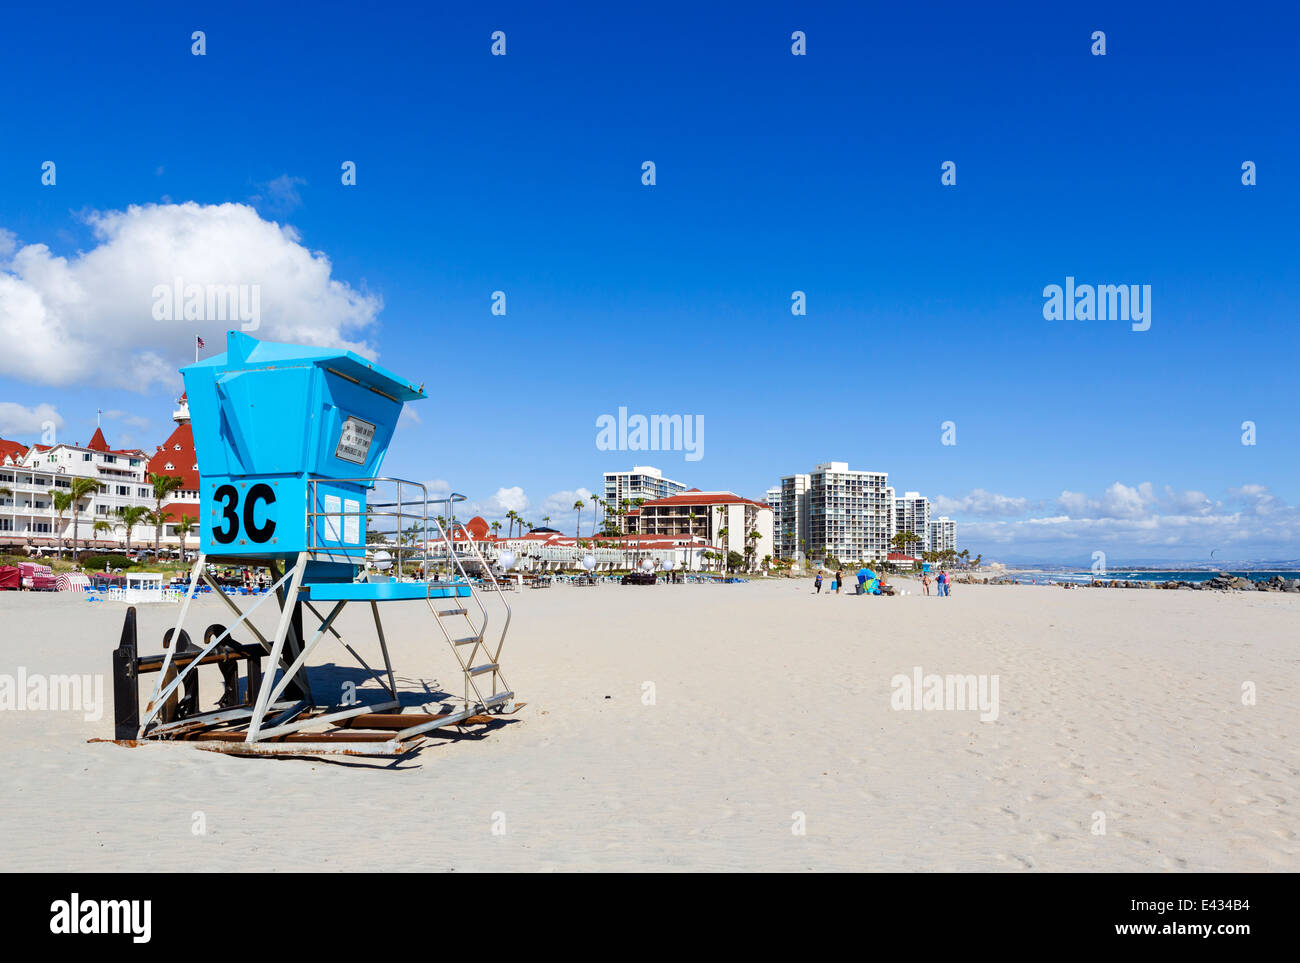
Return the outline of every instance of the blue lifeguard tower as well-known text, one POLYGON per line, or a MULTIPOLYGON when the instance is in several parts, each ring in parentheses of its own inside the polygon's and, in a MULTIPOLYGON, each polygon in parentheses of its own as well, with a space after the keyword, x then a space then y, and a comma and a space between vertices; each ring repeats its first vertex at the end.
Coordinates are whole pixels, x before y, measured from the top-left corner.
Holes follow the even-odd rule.
POLYGON ((130 610, 115 664, 117 739, 188 739, 221 751, 244 753, 401 755, 435 729, 484 723, 516 706, 499 667, 510 614, 500 586, 474 540, 453 521, 457 493, 431 500, 424 485, 378 474, 404 404, 425 398, 424 389, 349 351, 265 342, 231 330, 224 353, 182 368, 200 472, 199 553, 163 656, 136 657, 134 612, 130 610), (407 712, 399 693, 381 617, 382 604, 424 601, 465 679, 459 705, 443 700, 440 712, 407 712), (327 634, 342 644, 383 689, 380 702, 336 706, 314 696, 304 666, 327 634), (245 611, 209 571, 209 563, 269 568, 273 587, 245 611), (384 670, 373 669, 334 625, 339 614, 353 602, 370 606, 384 670), (191 643, 184 625, 201 582, 218 595, 238 618, 229 626, 208 626, 202 647, 191 643), (199 712, 196 668, 220 663, 227 688, 217 709, 199 712), (139 673, 161 673, 134 734, 126 735, 137 719, 139 673), (260 632, 248 618, 271 597, 279 607, 273 632, 260 632), (486 597, 499 602, 505 617, 489 644, 486 597), (235 644, 231 634, 242 626, 258 640, 256 645, 235 644), (237 664, 248 662, 248 686, 240 693, 237 664), (320 622, 308 638, 304 631, 305 612, 320 622))

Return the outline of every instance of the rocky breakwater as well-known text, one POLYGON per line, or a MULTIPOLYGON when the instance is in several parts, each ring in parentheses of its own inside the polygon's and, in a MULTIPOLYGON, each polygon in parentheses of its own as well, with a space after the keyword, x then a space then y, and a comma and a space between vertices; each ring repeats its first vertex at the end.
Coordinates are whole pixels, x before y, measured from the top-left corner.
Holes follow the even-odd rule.
POLYGON ((1097 579, 1084 584, 1094 588, 1150 588, 1168 590, 1182 589, 1230 591, 1254 591, 1300 593, 1300 579, 1287 579, 1278 574, 1267 579, 1254 580, 1220 571, 1212 578, 1200 581, 1170 580, 1159 582, 1097 579))

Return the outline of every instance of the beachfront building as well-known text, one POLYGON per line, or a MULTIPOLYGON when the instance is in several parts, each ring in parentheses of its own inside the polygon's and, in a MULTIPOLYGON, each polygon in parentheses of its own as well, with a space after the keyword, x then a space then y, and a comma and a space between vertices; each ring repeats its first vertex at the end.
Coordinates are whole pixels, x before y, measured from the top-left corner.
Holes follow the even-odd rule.
POLYGON ((635 506, 637 502, 669 497, 687 490, 687 486, 683 483, 664 477, 660 469, 652 466, 635 466, 627 471, 604 472, 604 499, 610 510, 610 519, 617 521, 622 532, 635 532, 635 519, 625 514, 616 518, 614 512, 621 508, 635 506))
MULTIPOLYGON (((146 453, 138 449, 111 449, 98 427, 88 444, 68 443, 22 445, 16 442, 0 441, 0 488, 8 491, 0 493, 0 546, 43 549, 58 548, 61 538, 70 549, 74 526, 72 509, 57 513, 50 492, 70 489, 75 478, 90 478, 99 483, 100 488, 80 503, 76 528, 83 547, 112 544, 112 540, 94 531, 94 522, 105 521, 120 531, 119 508, 143 504, 147 496, 146 453)), ((137 526, 132 535, 142 537, 143 526, 137 526)))
POLYGON ((944 516, 929 521, 929 551, 933 552, 956 551, 956 522, 944 516))
POLYGON ((170 545, 177 545, 180 540, 176 525, 186 516, 193 520, 191 533, 187 538, 187 545, 196 545, 198 540, 199 500, 199 470, 186 394, 181 394, 172 416, 177 426, 149 460, 148 473, 160 476, 166 475, 181 479, 181 486, 167 495, 162 502, 162 511, 165 518, 163 541, 170 545))
POLYGON ((806 556, 808 529, 808 493, 812 477, 808 474, 795 474, 781 478, 779 504, 773 507, 775 555, 783 559, 799 559, 806 556))
POLYGON ((843 563, 886 560, 890 549, 894 509, 887 473, 849 469, 846 462, 831 462, 817 465, 809 475, 807 555, 816 559, 830 554, 843 563))
POLYGON ((918 540, 901 547, 900 551, 913 558, 920 559, 924 552, 932 550, 930 545, 931 533, 931 505, 929 499, 914 491, 908 491, 901 497, 893 498, 894 523, 894 534, 909 532, 915 535, 918 540))
POLYGON ((779 520, 781 516, 781 505, 782 499, 781 488, 779 485, 768 488, 763 499, 772 510, 773 528, 772 544, 769 549, 774 558, 782 557, 780 552, 781 536, 779 529, 779 520))
POLYGON ((715 551, 740 553, 746 560, 746 567, 752 570, 759 567, 764 556, 774 554, 773 513, 770 505, 740 496, 730 491, 707 492, 693 489, 668 497, 645 502, 635 514, 628 516, 635 520, 635 534, 645 537, 686 536, 703 541, 715 551))
MULTIPOLYGON (((514 555, 515 563, 511 571, 540 573, 564 570, 574 571, 583 569, 582 561, 589 556, 593 561, 593 573, 639 567, 643 561, 650 560, 657 570, 666 571, 672 566, 695 572, 711 566, 703 554, 713 548, 704 537, 688 535, 645 536, 638 534, 584 537, 579 540, 575 536, 551 531, 536 531, 514 536, 493 536, 487 520, 475 517, 453 531, 457 552, 463 562, 475 558, 468 541, 489 564, 498 565, 503 553, 514 555)), ((435 544, 431 551, 436 558, 438 548, 435 544)))
MULTIPOLYGON (((181 396, 172 415, 178 426, 152 456, 140 449, 111 449, 100 426, 87 444, 28 445, 0 439, 0 489, 9 489, 9 495, 0 491, 0 545, 46 551, 58 548, 61 537, 65 547, 70 550, 74 527, 71 510, 65 511, 61 522, 49 491, 70 488, 74 477, 93 478, 102 487, 80 504, 78 532, 82 549, 124 549, 127 534, 119 516, 122 508, 139 506, 153 510, 157 507, 149 474, 167 474, 182 478, 182 487, 166 496, 161 507, 166 518, 160 543, 172 549, 180 545, 177 523, 184 514, 194 519, 194 526, 186 541, 187 546, 197 546, 198 494, 198 470, 185 395, 181 396), (111 527, 107 532, 94 532, 95 522, 105 522, 111 527)), ((134 525, 129 536, 134 548, 154 544, 155 526, 146 520, 134 525)))

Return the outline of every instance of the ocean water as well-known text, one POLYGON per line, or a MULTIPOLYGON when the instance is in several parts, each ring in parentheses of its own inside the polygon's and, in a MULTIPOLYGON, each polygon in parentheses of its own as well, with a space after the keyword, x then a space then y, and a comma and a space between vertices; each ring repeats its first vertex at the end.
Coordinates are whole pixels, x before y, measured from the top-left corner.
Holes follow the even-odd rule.
MULTIPOLYGON (((1208 581, 1220 573, 1215 570, 1135 570, 1113 569, 1102 575, 1095 575, 1091 571, 1044 573, 1017 573, 1007 578, 1021 584, 1058 584, 1063 582, 1086 583, 1096 580, 1101 581, 1119 580, 1124 581, 1159 582, 1173 581, 1190 582, 1208 581)), ((1267 580, 1276 575, 1289 579, 1300 578, 1300 570, 1226 570, 1229 575, 1243 577, 1256 581, 1267 580)))

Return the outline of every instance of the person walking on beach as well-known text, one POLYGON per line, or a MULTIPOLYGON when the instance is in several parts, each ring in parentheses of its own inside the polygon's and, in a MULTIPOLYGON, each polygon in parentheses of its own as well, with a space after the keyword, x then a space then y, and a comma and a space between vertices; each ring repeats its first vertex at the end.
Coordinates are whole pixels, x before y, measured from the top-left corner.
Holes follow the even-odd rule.
POLYGON ((931 577, 928 571, 923 573, 922 581, 923 587, 923 593, 926 597, 930 595, 931 577))
POLYGON ((946 595, 947 583, 947 577, 946 572, 940 571, 937 577, 937 594, 940 598, 946 595))
POLYGON ((821 590, 823 582, 823 573, 819 570, 817 573, 815 580, 815 594, 819 594, 821 590))
POLYGON ((842 570, 837 570, 835 576, 834 589, 836 594, 838 595, 843 585, 843 574, 842 570))

